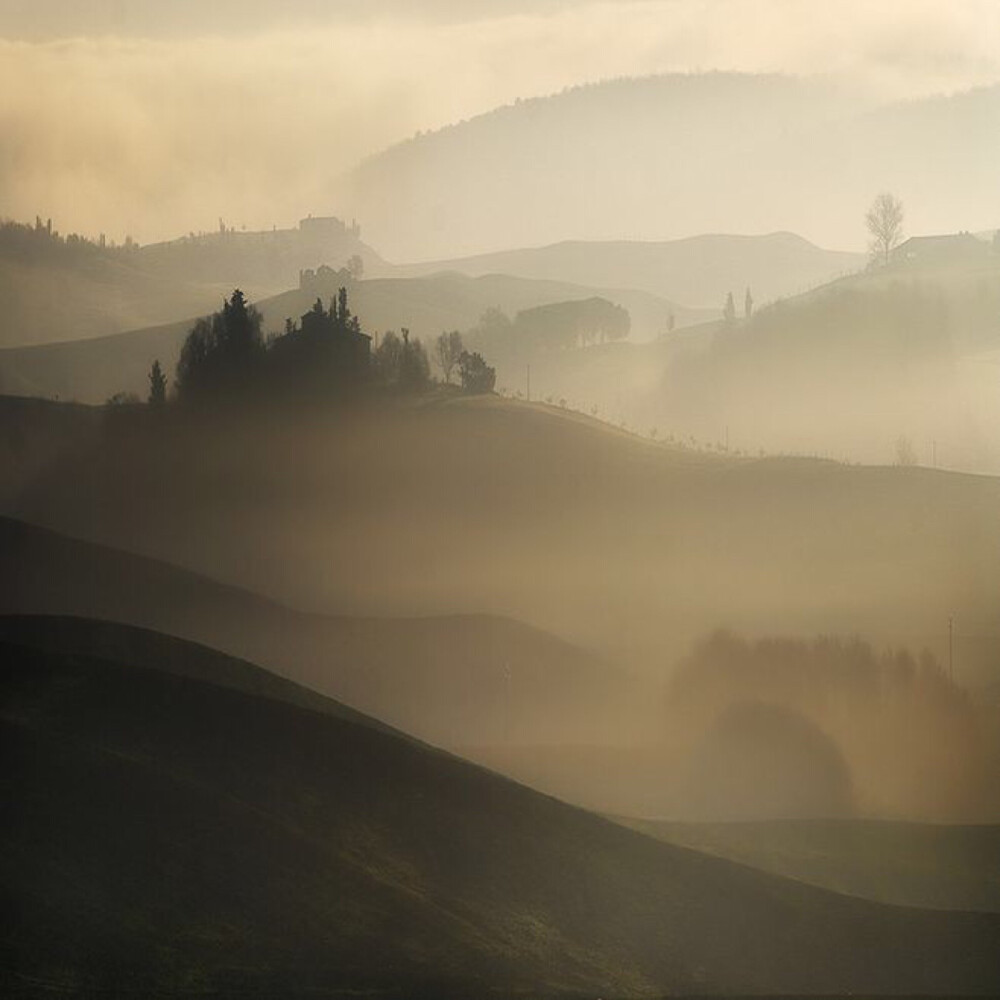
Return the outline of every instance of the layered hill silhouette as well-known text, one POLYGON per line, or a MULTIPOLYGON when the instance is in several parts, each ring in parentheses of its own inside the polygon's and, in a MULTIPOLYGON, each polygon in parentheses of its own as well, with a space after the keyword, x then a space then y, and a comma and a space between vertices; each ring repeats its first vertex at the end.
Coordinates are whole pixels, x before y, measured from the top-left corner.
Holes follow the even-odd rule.
MULTIPOLYGON (((678 328, 707 319, 716 312, 690 309, 641 290, 594 288, 562 281, 546 281, 496 275, 475 277, 445 273, 416 278, 381 278, 350 283, 350 303, 365 329, 375 334, 407 327, 413 335, 428 341, 447 330, 467 330, 476 325, 487 308, 499 307, 512 316, 518 311, 548 303, 587 299, 598 293, 629 310, 635 337, 646 340, 667 329, 671 316, 678 328)), ((146 378, 153 359, 158 358, 166 371, 173 371, 181 346, 195 321, 185 318, 167 324, 100 337, 0 350, 0 390, 8 394, 102 402, 117 392, 135 392, 143 397, 148 389, 146 378)), ((260 300, 256 304, 263 314, 265 332, 282 331, 286 318, 296 319, 311 308, 318 296, 326 302, 336 294, 343 276, 307 280, 303 286, 260 300)), ((206 310, 218 307, 219 296, 201 306, 206 310)))
POLYGON ((274 294, 297 284, 299 270, 325 264, 340 268, 355 254, 371 265, 379 264, 379 257, 349 228, 335 221, 307 220, 297 228, 270 232, 221 232, 187 236, 173 241, 141 247, 112 248, 77 240, 68 244, 47 229, 9 226, 0 231, 0 299, 3 303, 1 348, 92 338, 172 322, 211 311, 237 284, 256 297, 274 294))
POLYGON ((768 232, 778 229, 823 237, 846 247, 860 247, 864 238, 863 213, 874 195, 873 178, 889 178, 922 232, 979 228, 1000 217, 1000 205, 992 180, 1000 87, 877 107, 820 81, 782 76, 710 73, 617 80, 573 88, 554 96, 523 101, 396 145, 363 163, 341 186, 341 197, 366 224, 366 232, 391 260, 450 258, 518 246, 543 246, 559 240, 646 240, 708 232, 768 232))
MULTIPOLYGON (((128 624, 198 641, 261 664, 291 679, 437 744, 455 746, 482 743, 516 744, 600 738, 621 724, 622 714, 641 700, 642 685, 594 655, 516 621, 489 615, 461 615, 415 618, 325 616, 297 612, 242 589, 228 586, 161 562, 66 537, 20 522, 0 517, 0 539, 5 556, 0 571, 0 614, 63 615, 128 624)), ((35 644, 44 640, 59 649, 85 633, 91 649, 103 656, 128 652, 128 631, 121 627, 82 633, 83 625, 40 619, 35 644)))
POLYGON ((852 900, 648 839, 326 706, 293 704, 250 667, 202 649, 177 649, 187 677, 163 668, 162 641, 152 638, 151 670, 141 636, 129 636, 127 662, 35 647, 14 625, 2 642, 3 777, 6 809, 0 877, 6 902, 18 911, 18 922, 5 928, 3 979, 6 990, 94 992, 366 993, 377 996, 576 995, 654 996, 669 993, 990 993, 997 987, 996 916, 934 913, 852 900))
MULTIPOLYGON (((715 447, 728 441, 732 450, 817 454, 881 464, 898 460, 897 441, 906 438, 916 461, 963 471, 997 473, 1000 455, 990 430, 1000 418, 994 374, 1000 335, 996 320, 1000 304, 1000 257, 982 240, 977 251, 949 258, 946 238, 937 258, 908 260, 905 246, 889 266, 851 275, 774 303, 757 302, 748 322, 739 301, 734 318, 686 326, 649 343, 613 343, 579 350, 539 352, 531 358, 533 388, 538 398, 565 399, 576 407, 639 430, 715 447)), ((499 384, 521 385, 525 362, 495 351, 499 384)))
POLYGON ((336 220, 306 220, 296 228, 254 233, 227 231, 187 236, 166 243, 112 248, 78 239, 66 241, 49 228, 8 225, 0 229, 0 298, 3 302, 1 348, 86 339, 166 323, 209 312, 238 284, 255 297, 274 294, 297 283, 300 269, 328 265, 342 268, 354 254, 370 265, 379 264, 378 254, 360 240, 358 233, 336 220))
POLYGON ((526 621, 627 664, 636 663, 659 676, 701 635, 722 625, 750 634, 855 634, 946 655, 947 611, 963 623, 961 633, 984 638, 978 656, 955 659, 959 683, 987 683, 994 668, 988 650, 997 612, 998 481, 919 468, 855 467, 815 460, 733 458, 651 443, 576 413, 544 405, 435 393, 365 406, 282 411, 244 409, 207 418, 181 408, 161 423, 111 421, 87 447, 66 448, 39 469, 27 421, 21 429, 23 465, 14 462, 5 513, 75 536, 182 565, 294 605, 365 617, 491 613, 526 621))
POLYGON ((608 285, 639 289, 677 301, 712 309, 717 317, 729 292, 741 301, 748 287, 758 303, 795 294, 861 268, 866 260, 861 254, 823 249, 792 233, 775 233, 760 236, 706 235, 661 242, 619 241, 568 241, 540 247, 510 250, 399 268, 404 274, 424 274, 439 270, 451 270, 474 276, 496 273, 590 285, 608 285))

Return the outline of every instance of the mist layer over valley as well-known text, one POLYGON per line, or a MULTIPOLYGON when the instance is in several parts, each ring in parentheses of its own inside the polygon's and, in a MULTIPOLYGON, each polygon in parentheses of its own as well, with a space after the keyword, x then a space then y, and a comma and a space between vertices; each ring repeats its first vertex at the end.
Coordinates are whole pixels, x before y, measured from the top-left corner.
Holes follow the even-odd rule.
POLYGON ((156 5, 139 0, 94 11, 0 3, 0 453, 0 727, 3 731, 0 980, 5 995, 486 997, 988 996, 1000 989, 1000 294, 1000 21, 990 3, 886 4, 713 0, 505 3, 156 5))

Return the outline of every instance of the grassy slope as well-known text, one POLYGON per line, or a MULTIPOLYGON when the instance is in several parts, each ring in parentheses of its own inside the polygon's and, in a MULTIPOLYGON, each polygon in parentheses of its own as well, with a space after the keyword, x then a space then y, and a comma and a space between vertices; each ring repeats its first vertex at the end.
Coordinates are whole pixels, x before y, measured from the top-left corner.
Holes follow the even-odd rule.
MULTIPOLYGON (((2 828, 2 892, 20 918, 3 933, 5 985, 73 989, 281 991, 366 989, 396 995, 520 993, 646 995, 674 992, 989 992, 997 986, 996 918, 963 914, 941 915, 850 900, 647 839, 456 760, 356 722, 141 666, 138 644, 130 666, 4 644, 2 661, 3 779, 7 816, 2 828)), ((198 651, 208 677, 211 654, 198 651)), ((239 669, 219 658, 223 674, 239 669)))
MULTIPOLYGON (((499 400, 444 396, 355 410, 168 423, 160 434, 122 432, 27 481, 7 512, 82 537, 160 558, 278 597, 283 603, 360 614, 496 613, 528 621, 584 645, 643 661, 661 672, 697 635, 721 625, 752 632, 858 632, 941 649, 949 613, 962 623, 961 634, 989 636, 996 632, 1000 570, 991 555, 1000 548, 999 481, 914 468, 851 467, 808 460, 724 460, 652 445, 576 414, 499 400)), ((986 681, 990 657, 978 661, 956 659, 959 680, 986 681)))
POLYGON ((37 241, 28 260, 6 248, 0 248, 0 300, 3 304, 0 346, 44 344, 90 338, 167 323, 210 311, 237 284, 253 297, 272 294, 297 282, 299 268, 314 268, 323 263, 340 268, 353 253, 360 253, 371 265, 381 263, 372 250, 348 233, 311 237, 296 230, 278 232, 210 234, 193 241, 185 239, 146 246, 129 253, 89 250, 75 255, 66 248, 37 241))
POLYGON ((818 820, 778 821, 751 823, 703 824, 645 820, 623 820, 626 825, 664 841, 730 859, 770 872, 851 895, 901 905, 946 909, 1000 911, 1000 826, 953 826, 861 820, 834 821, 818 820))
POLYGON ((0 299, 3 303, 1 346, 45 344, 49 342, 99 336, 164 322, 210 309, 225 291, 225 285, 205 281, 176 279, 145 269, 135 255, 125 258, 92 256, 78 262, 31 263, 0 253, 0 299))
MULTIPOLYGON (((311 615, 299 613, 244 590, 228 586, 166 564, 65 537, 12 520, 0 519, 0 546, 6 555, 0 567, 0 613, 71 615, 132 624, 207 643, 230 654, 244 656, 420 736, 445 745, 508 739, 516 743, 578 738, 584 732, 599 738, 639 696, 636 683, 585 651, 518 622, 486 615, 401 619, 311 615), (510 666, 511 688, 507 690, 506 667, 510 666)), ((95 653, 110 654, 99 632, 91 636, 95 653)), ((40 625, 54 643, 66 626, 40 625)))

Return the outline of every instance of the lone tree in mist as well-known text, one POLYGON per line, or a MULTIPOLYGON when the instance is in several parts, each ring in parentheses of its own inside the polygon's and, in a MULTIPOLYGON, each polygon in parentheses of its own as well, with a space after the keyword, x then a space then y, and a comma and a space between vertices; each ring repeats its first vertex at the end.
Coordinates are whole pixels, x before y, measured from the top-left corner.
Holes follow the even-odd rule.
POLYGON ((749 286, 746 289, 744 304, 744 315, 746 320, 751 319, 753 310, 754 301, 749 286))
POLYGON ((406 328, 402 328, 402 351, 400 357, 398 380, 400 387, 410 390, 422 389, 430 382, 430 367, 426 351, 419 339, 410 340, 410 331, 406 328))
POLYGON ((899 242, 902 234, 903 204, 890 193, 884 191, 876 197, 865 217, 866 225, 871 236, 870 249, 872 260, 888 265, 890 253, 899 242))
POLYGON ((163 371, 158 358, 153 363, 150 371, 148 377, 150 388, 148 401, 151 406, 161 406, 166 403, 167 379, 163 371))
POLYGON ((461 335, 458 330, 448 332, 444 332, 436 339, 434 347, 434 356, 445 378, 445 382, 450 384, 452 373, 460 361, 464 348, 461 335))

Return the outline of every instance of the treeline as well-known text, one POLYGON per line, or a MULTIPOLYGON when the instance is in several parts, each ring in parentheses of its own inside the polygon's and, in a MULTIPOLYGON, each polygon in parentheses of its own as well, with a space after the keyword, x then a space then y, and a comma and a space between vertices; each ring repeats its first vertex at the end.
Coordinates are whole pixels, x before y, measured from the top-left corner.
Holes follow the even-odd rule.
POLYGON ((51 218, 44 221, 37 215, 34 225, 20 223, 10 220, 0 220, 0 254, 15 257, 22 261, 33 262, 56 260, 73 260, 88 256, 129 253, 138 249, 138 245, 129 235, 122 246, 108 240, 102 235, 96 240, 74 233, 63 235, 53 228, 51 218))
POLYGON ((976 709, 927 651, 916 657, 904 648, 879 652, 863 640, 774 638, 752 641, 721 631, 701 642, 673 676, 668 699, 671 732, 694 739, 741 706, 772 706, 806 721, 828 737, 847 763, 861 810, 888 815, 918 816, 927 820, 975 820, 990 797, 982 793, 990 777, 976 709))
POLYGON ((588 299, 550 303, 519 311, 512 321, 500 308, 491 308, 484 313, 476 327, 469 332, 469 341, 482 346, 492 354, 497 351, 522 355, 540 352, 567 350, 626 339, 630 333, 631 319, 626 309, 600 297, 592 297, 588 299))
MULTIPOLYGON (((320 298, 297 322, 287 318, 283 333, 263 336, 263 316, 238 288, 216 313, 197 321, 185 340, 176 368, 173 397, 179 402, 211 402, 281 396, 314 397, 349 394, 375 387, 410 392, 425 391, 432 383, 430 359, 423 344, 406 330, 386 332, 373 346, 373 338, 363 331, 358 317, 350 311, 346 286, 341 288, 326 308, 320 298)), ((458 332, 441 335, 436 346, 436 358, 448 383, 457 366, 464 391, 473 393, 492 392, 496 375, 480 355, 465 351, 458 332)), ((158 359, 149 370, 149 404, 159 407, 169 401, 168 381, 158 359)), ((138 402, 124 395, 113 398, 110 403, 138 402)))

